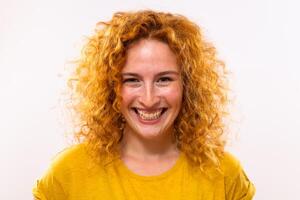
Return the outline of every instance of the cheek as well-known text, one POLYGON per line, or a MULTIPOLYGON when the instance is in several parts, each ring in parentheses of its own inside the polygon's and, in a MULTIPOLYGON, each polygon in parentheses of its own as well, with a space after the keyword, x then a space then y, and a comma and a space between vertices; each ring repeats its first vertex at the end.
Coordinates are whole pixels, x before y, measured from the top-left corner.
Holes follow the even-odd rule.
POLYGON ((121 98, 122 96, 121 105, 122 108, 121 109, 128 106, 134 99, 135 98, 134 95, 135 97, 135 92, 130 89, 126 87, 125 87, 121 89, 121 98))
POLYGON ((130 94, 127 89, 122 88, 121 91, 121 99, 122 97, 121 102, 121 107, 124 107, 128 102, 130 98, 130 94))
POLYGON ((166 92, 165 95, 165 96, 171 105, 172 104, 174 106, 178 106, 178 109, 181 105, 183 92, 182 91, 182 87, 178 86, 174 87, 169 88, 166 92))

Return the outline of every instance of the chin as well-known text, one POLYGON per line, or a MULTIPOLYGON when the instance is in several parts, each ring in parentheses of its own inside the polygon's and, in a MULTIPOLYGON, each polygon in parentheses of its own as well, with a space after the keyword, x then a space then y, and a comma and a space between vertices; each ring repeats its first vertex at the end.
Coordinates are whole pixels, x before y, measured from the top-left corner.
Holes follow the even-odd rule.
POLYGON ((169 131, 170 133, 170 128, 157 127, 153 127, 149 126, 150 127, 135 127, 134 129, 128 128, 127 130, 132 133, 134 133, 139 137, 146 139, 152 139, 159 138, 168 133, 169 131))

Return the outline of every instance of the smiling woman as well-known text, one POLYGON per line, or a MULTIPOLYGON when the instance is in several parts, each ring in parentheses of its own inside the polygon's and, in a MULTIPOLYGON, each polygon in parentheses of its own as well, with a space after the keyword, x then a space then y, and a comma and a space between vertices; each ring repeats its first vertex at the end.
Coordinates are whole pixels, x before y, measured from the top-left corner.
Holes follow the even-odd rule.
POLYGON ((176 147, 176 142, 174 139, 174 122, 181 108, 182 97, 183 95, 182 81, 180 77, 180 69, 177 63, 175 54, 171 50, 166 43, 151 39, 142 39, 128 47, 127 56, 127 60, 121 72, 123 76, 123 83, 121 93, 122 98, 121 105, 121 111, 126 121, 122 142, 122 158, 130 169, 135 172, 144 175, 152 175, 156 172, 166 171, 171 165, 162 166, 158 168, 154 167, 150 169, 144 166, 150 166, 153 159, 165 160, 166 163, 173 163, 177 158, 179 153, 176 147), (134 166, 140 159, 142 161, 138 166, 134 166))
POLYGON ((167 44, 154 40, 141 40, 132 47, 128 49, 127 60, 122 72, 123 76, 123 83, 121 93, 122 98, 121 107, 121 111, 127 122, 124 132, 125 137, 129 134, 137 133, 146 138, 151 136, 158 137, 160 133, 172 138, 173 126, 174 122, 181 108, 182 94, 182 82, 179 75, 179 67, 176 61, 176 57, 170 49, 167 44))
POLYGON ((223 118, 226 114, 227 94, 225 65, 216 58, 215 48, 204 40, 199 27, 183 16, 153 11, 140 11, 138 12, 121 12, 114 15, 111 21, 100 23, 95 35, 91 37, 86 45, 73 77, 70 81, 72 83, 74 108, 80 118, 79 131, 75 135, 78 139, 78 143, 59 154, 45 175, 38 181, 33 191, 35 199, 195 199, 246 199, 252 199, 255 190, 238 161, 224 150, 225 143, 223 118))

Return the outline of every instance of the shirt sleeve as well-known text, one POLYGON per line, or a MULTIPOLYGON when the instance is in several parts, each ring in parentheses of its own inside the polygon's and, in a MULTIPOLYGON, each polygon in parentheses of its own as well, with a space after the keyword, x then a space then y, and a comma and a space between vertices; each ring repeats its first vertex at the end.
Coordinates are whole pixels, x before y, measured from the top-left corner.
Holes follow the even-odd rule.
POLYGON ((50 166, 46 172, 35 184, 32 191, 35 200, 67 200, 70 196, 70 189, 74 188, 74 184, 76 185, 81 176, 74 178, 74 173, 78 173, 78 171, 81 171, 80 166, 85 166, 87 162, 85 144, 78 144, 80 145, 75 145, 67 148, 60 152, 53 158, 50 166))
POLYGON ((34 199, 37 200, 60 200, 67 199, 62 187, 61 186, 59 182, 56 179, 53 173, 53 169, 49 169, 48 171, 41 179, 37 180, 32 191, 34 199))
POLYGON ((225 175, 225 181, 226 199, 229 200, 252 200, 254 196, 255 192, 255 188, 247 176, 242 167, 238 161, 232 157, 232 166, 230 170, 228 170, 229 173, 225 175))
POLYGON ((41 181, 37 180, 35 185, 34 186, 34 187, 32 191, 34 199, 35 200, 46 200, 47 198, 45 196, 43 190, 42 192, 42 187, 40 182, 41 181))
POLYGON ((32 191, 35 200, 63 200, 68 199, 67 191, 68 191, 70 179, 70 166, 74 157, 76 158, 77 154, 76 150, 74 154, 74 150, 79 149, 74 147, 75 148, 68 148, 58 153, 53 159, 50 166, 44 175, 38 180, 36 182, 32 191))

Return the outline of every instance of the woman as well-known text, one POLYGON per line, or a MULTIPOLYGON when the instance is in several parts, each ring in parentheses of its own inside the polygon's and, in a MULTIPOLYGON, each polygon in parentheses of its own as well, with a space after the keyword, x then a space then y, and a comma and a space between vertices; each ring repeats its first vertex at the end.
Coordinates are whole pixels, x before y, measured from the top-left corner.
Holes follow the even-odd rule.
POLYGON ((110 22, 100 24, 94 35, 88 41, 84 49, 75 73, 75 77, 70 80, 73 84, 75 92, 73 96, 74 108, 79 115, 80 129, 76 135, 81 143, 67 149, 59 154, 43 178, 38 181, 33 191, 35 199, 194 199, 252 199, 255 190, 238 161, 224 150, 225 143, 223 118, 226 113, 227 91, 224 64, 216 58, 215 48, 204 40, 198 26, 182 16, 152 11, 116 13, 110 22))

